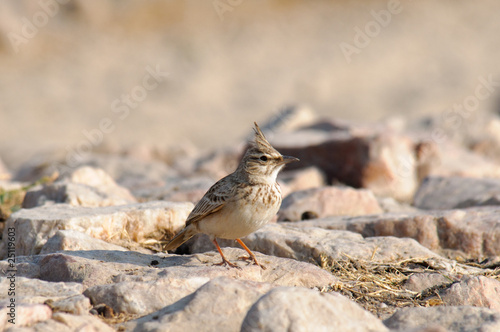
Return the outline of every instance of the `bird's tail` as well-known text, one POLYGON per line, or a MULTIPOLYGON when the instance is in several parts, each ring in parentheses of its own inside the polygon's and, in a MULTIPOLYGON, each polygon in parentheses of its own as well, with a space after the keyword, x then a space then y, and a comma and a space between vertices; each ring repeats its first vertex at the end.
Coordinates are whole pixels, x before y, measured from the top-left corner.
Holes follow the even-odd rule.
POLYGON ((198 233, 198 232, 193 225, 189 225, 186 227, 177 234, 166 246, 166 250, 174 250, 198 233))

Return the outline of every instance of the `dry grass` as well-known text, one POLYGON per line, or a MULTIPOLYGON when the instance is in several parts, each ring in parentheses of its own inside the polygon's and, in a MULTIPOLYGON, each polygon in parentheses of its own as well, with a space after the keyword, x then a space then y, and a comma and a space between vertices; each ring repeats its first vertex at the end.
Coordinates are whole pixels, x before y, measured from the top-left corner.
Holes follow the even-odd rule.
POLYGON ((124 323, 141 317, 144 315, 137 315, 130 314, 120 313, 111 317, 105 317, 101 315, 98 316, 103 322, 111 326, 115 326, 113 325, 124 323))
POLYGON ((162 253, 167 251, 164 248, 168 242, 169 241, 158 240, 154 238, 147 238, 140 242, 139 245, 143 248, 147 249, 154 253, 162 253))
POLYGON ((59 174, 55 171, 52 175, 43 177, 35 182, 28 184, 17 189, 7 190, 0 188, 0 221, 4 221, 14 212, 20 209, 25 196, 27 191, 32 188, 38 185, 52 183, 58 178, 59 174))
POLYGON ((23 200, 27 189, 21 188, 13 190, 5 190, 2 188, 0 188, 0 221, 5 221, 10 215, 12 213, 20 209, 23 200))
MULTIPOLYGON (((323 292, 336 291, 353 300, 366 309, 382 319, 387 318, 399 308, 406 307, 423 307, 436 306, 444 304, 439 294, 440 290, 448 286, 455 281, 448 277, 450 282, 429 288, 421 292, 411 291, 405 288, 405 283, 411 275, 419 273, 443 273, 432 268, 427 264, 425 259, 409 259, 391 263, 379 263, 354 259, 345 254, 345 260, 333 260, 321 256, 321 267, 329 271, 339 279, 339 283, 328 288, 321 289, 323 292)), ((480 275, 500 279, 500 267, 494 270, 488 269, 480 275)))

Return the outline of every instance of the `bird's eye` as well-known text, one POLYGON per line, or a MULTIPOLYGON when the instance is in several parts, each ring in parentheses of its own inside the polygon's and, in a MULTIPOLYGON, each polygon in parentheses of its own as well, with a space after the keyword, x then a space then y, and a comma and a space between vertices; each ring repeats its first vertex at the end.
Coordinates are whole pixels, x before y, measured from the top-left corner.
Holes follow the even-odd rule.
POLYGON ((267 156, 261 156, 260 159, 262 161, 267 161, 268 160, 267 156))

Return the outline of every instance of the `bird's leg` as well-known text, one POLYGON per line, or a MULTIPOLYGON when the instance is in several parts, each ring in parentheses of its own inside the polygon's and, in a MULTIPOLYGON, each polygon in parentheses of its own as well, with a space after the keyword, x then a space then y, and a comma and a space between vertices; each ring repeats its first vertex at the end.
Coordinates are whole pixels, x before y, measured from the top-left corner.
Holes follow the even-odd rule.
POLYGON ((231 267, 241 269, 239 266, 228 261, 223 254, 223 253, 216 239, 214 238, 212 242, 214 243, 218 251, 222 258, 222 262, 221 263, 213 264, 218 266, 221 265, 227 265, 231 267))
POLYGON ((265 270, 266 268, 257 261, 256 257, 244 243, 243 243, 239 238, 235 240, 246 250, 249 255, 249 257, 241 257, 238 259, 248 260, 252 260, 256 266, 257 265, 261 267, 261 268, 265 270))

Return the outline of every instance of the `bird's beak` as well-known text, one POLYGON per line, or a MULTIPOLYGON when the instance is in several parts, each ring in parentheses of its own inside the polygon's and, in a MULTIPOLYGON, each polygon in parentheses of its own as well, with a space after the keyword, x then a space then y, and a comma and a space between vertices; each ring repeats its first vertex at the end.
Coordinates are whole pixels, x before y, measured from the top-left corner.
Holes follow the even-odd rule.
POLYGON ((281 163, 286 164, 293 162, 299 161, 299 159, 295 157, 289 156, 282 156, 283 158, 283 162, 281 163))

